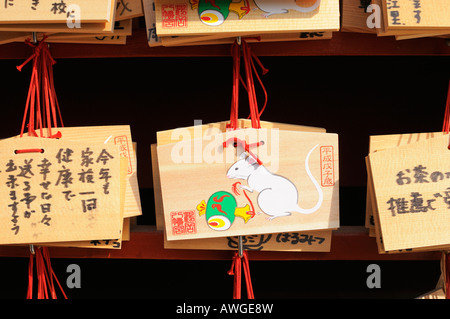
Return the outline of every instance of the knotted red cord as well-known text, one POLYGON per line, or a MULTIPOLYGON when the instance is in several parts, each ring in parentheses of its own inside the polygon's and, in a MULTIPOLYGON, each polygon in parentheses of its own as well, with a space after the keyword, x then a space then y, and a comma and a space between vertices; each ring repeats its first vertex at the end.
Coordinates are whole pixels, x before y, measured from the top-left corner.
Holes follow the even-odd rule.
MULTIPOLYGON (((239 92, 239 85, 242 84, 247 92, 249 100, 251 127, 257 129, 261 128, 260 121, 260 117, 267 104, 267 93, 256 69, 255 62, 260 66, 263 71, 263 75, 268 72, 256 55, 252 51, 246 40, 242 39, 242 51, 246 82, 243 80, 240 74, 241 57, 240 52, 241 46, 235 41, 232 46, 233 68, 233 82, 232 97, 230 117, 230 122, 226 127, 234 130, 238 129, 239 92), (253 72, 255 74, 263 90, 265 97, 265 101, 261 110, 258 109, 258 104, 254 82, 253 72)), ((246 283, 248 299, 254 299, 254 295, 251 281, 249 264, 247 252, 243 250, 241 257, 237 251, 233 257, 231 269, 228 272, 229 275, 234 275, 234 282, 233 299, 241 299, 241 273, 243 268, 246 283)), ((261 160, 250 151, 250 147, 261 146, 261 142, 250 144, 235 137, 229 139, 222 144, 225 149, 231 142, 235 147, 240 146, 262 166, 261 160)), ((253 205, 250 199, 244 191, 245 195, 251 204, 254 213, 253 205)))
POLYGON ((445 275, 444 273, 445 283, 446 299, 450 299, 450 252, 446 252, 445 255, 444 264, 445 262, 445 275))
POLYGON ((246 77, 247 89, 249 99, 250 115, 251 120, 253 128, 260 128, 260 117, 265 108, 267 104, 267 93, 257 72, 253 60, 256 60, 257 62, 263 70, 263 74, 267 74, 268 70, 264 68, 261 62, 257 57, 252 51, 248 43, 244 40, 242 40, 242 44, 244 65, 246 77), (255 87, 254 82, 253 73, 255 74, 263 90, 265 97, 265 102, 263 108, 259 112, 255 87))
POLYGON ((53 299, 57 299, 57 295, 54 282, 55 280, 58 285, 65 299, 68 299, 60 283, 57 278, 55 273, 51 265, 50 256, 49 251, 47 247, 42 247, 35 250, 34 254, 30 253, 28 272, 28 281, 27 299, 33 299, 33 275, 34 257, 36 260, 37 290, 37 299, 49 299, 50 296, 53 299))
POLYGON ((32 253, 30 251, 28 270, 28 286, 27 295, 27 299, 32 299, 33 293, 33 278, 34 258, 32 253))
POLYGON ((239 95, 239 91, 240 69, 240 47, 236 41, 232 45, 233 69, 233 80, 232 97, 230 117, 230 122, 228 127, 234 130, 238 129, 238 117, 239 95))
POLYGON ((54 86, 53 75, 53 66, 56 62, 52 57, 47 44, 44 40, 48 37, 44 35, 43 40, 36 44, 32 43, 28 38, 25 43, 33 48, 33 54, 27 60, 17 67, 18 71, 22 71, 23 67, 31 61, 33 61, 31 77, 27 98, 20 136, 23 136, 28 113, 29 113, 28 126, 28 135, 38 137, 35 128, 39 130, 39 137, 44 137, 43 128, 47 127, 48 132, 47 137, 54 138, 60 137, 61 133, 52 134, 52 126, 57 127, 57 112, 62 127, 63 125, 61 113, 54 86), (42 120, 41 103, 41 98, 43 106, 44 120, 42 120))
POLYGON ((228 272, 229 275, 234 275, 234 280, 233 299, 241 299, 241 279, 242 267, 243 269, 247 291, 247 299, 255 299, 251 280, 250 271, 247 252, 244 250, 241 257, 238 252, 235 252, 230 270, 228 272))
MULTIPOLYGON (((450 128, 450 81, 448 91, 446 105, 444 117, 443 126, 442 130, 445 134, 449 134, 450 128)), ((448 148, 450 149, 450 144, 449 142, 448 148)))
MULTIPOLYGON (((33 48, 33 54, 17 68, 20 72, 26 64, 33 60, 31 78, 21 130, 20 137, 23 137, 28 113, 29 115, 27 126, 28 130, 28 135, 38 137, 44 137, 43 128, 46 127, 48 132, 47 137, 52 138, 57 138, 61 137, 61 133, 52 134, 51 127, 57 127, 57 123, 56 110, 60 118, 61 126, 63 126, 61 114, 55 91, 53 80, 53 66, 56 62, 52 57, 46 41, 45 34, 43 40, 38 43, 34 44, 28 39, 24 42, 33 48), (41 98, 43 106, 43 112, 41 112, 41 98), (39 136, 36 132, 35 129, 39 129, 39 136)), ((51 266, 49 251, 47 247, 43 247, 35 250, 34 254, 30 251, 29 265, 28 270, 28 280, 27 299, 33 299, 33 276, 34 258, 36 258, 37 286, 37 299, 49 299, 49 293, 52 299, 57 298, 54 280, 56 281, 64 297, 67 298, 51 266)), ((43 153, 43 149, 38 148, 34 149, 15 150, 15 154, 37 152, 43 153)))
POLYGON ((260 117, 266 107, 268 98, 267 93, 260 77, 256 69, 255 62, 261 67, 263 76, 269 71, 262 64, 258 57, 253 52, 245 39, 242 39, 242 44, 241 46, 235 41, 232 46, 233 68, 233 84, 230 122, 227 127, 236 130, 238 125, 239 83, 243 85, 248 94, 250 114, 249 117, 251 121, 252 128, 260 128, 260 117), (258 105, 254 81, 253 73, 255 74, 264 93, 265 101, 261 110, 258 109, 258 105), (242 49, 242 57, 245 74, 245 83, 240 74, 241 57, 240 56, 240 46, 242 49))
POLYGON ((235 147, 240 146, 248 153, 257 161, 259 165, 262 165, 262 161, 254 154, 250 151, 250 147, 253 147, 262 145, 262 143, 260 142, 249 144, 244 140, 242 140, 236 137, 231 137, 233 138, 229 138, 227 141, 223 142, 223 147, 225 148, 232 143, 235 147))
POLYGON ((65 299, 67 299, 67 297, 60 283, 57 278, 51 265, 51 263, 49 251, 47 247, 43 247, 42 250, 42 255, 47 267, 45 272, 48 285, 50 287, 50 291, 53 299, 57 299, 55 286, 54 285, 54 281, 52 280, 55 280, 59 287, 65 299))

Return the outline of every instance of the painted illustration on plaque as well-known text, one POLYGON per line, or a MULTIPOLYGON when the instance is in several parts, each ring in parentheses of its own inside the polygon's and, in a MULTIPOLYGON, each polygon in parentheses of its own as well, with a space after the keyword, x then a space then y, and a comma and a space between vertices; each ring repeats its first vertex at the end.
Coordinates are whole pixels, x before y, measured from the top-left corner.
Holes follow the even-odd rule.
POLYGON ((320 0, 252 0, 254 1, 246 0, 235 1, 229 0, 189 0, 190 4, 191 10, 197 10, 200 21, 209 26, 217 26, 223 24, 231 12, 237 15, 239 19, 244 18, 251 10, 260 11, 262 17, 267 18, 276 14, 286 14, 291 10, 305 13, 315 11, 320 5, 320 0))
POLYGON ((217 230, 226 230, 231 227, 236 217, 242 218, 246 224, 257 215, 264 214, 266 215, 265 219, 269 221, 280 217, 289 216, 293 213, 311 214, 317 211, 321 206, 323 202, 323 192, 320 184, 313 176, 309 167, 309 159, 311 154, 319 145, 315 145, 308 153, 305 159, 305 171, 318 192, 318 200, 312 208, 303 208, 298 205, 299 193, 296 186, 286 177, 272 173, 259 161, 251 154, 243 152, 235 163, 231 165, 226 174, 229 179, 237 179, 246 181, 248 186, 244 185, 239 181, 232 184, 232 192, 238 197, 242 191, 246 198, 247 204, 239 208, 236 198, 232 193, 224 191, 219 191, 212 194, 207 201, 203 200, 197 207, 200 216, 205 215, 208 226, 212 229, 217 230), (255 211, 254 205, 247 193, 248 192, 257 194, 257 203, 260 211, 255 211))

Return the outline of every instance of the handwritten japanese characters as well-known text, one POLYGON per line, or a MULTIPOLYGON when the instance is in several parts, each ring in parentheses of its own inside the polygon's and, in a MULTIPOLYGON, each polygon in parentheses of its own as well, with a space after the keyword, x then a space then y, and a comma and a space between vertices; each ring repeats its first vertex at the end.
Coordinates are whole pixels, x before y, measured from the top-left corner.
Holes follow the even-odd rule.
POLYGON ((123 219, 120 207, 120 155, 117 146, 62 141, 50 139, 27 138, 17 139, 13 138, 1 142, 0 165, 0 200, 0 242, 4 244, 21 243, 36 243, 70 241, 111 239, 120 237, 123 219))
POLYGON ((448 135, 436 133, 432 138, 426 139, 406 145, 398 146, 376 151, 369 154, 368 168, 370 188, 374 194, 373 200, 373 221, 379 228, 381 238, 380 242, 386 252, 395 250, 422 249, 429 247, 450 245, 450 182, 450 169, 448 165, 450 158, 450 153, 448 149, 449 139, 448 135))
MULTIPOLYGON (((286 247, 286 250, 295 249, 296 246, 309 245, 309 246, 316 245, 322 245, 330 238, 322 237, 321 238, 321 234, 317 234, 313 233, 309 234, 305 232, 290 232, 286 233, 270 234, 257 235, 243 236, 243 248, 246 250, 263 250, 269 242, 274 242, 280 246, 292 246, 290 247, 286 247)), ((233 249, 238 249, 239 242, 237 237, 228 237, 227 239, 229 247, 233 249)))
POLYGON ((423 29, 430 28, 434 29, 445 28, 450 29, 450 4, 448 1, 434 0, 383 0, 382 3, 385 14, 385 24, 388 29, 423 29))
POLYGON ((116 10, 115 21, 120 21, 126 19, 134 18, 136 17, 143 16, 144 14, 142 2, 142 0, 117 0, 116 5, 116 10))
MULTIPOLYGON (((288 232, 270 234, 250 235, 242 236, 243 249, 250 251, 274 251, 297 252, 303 251, 314 252, 329 252, 331 247, 332 230, 320 230, 316 231, 288 232)), ((165 241, 164 246, 169 249, 205 249, 228 250, 237 250, 239 246, 239 237, 223 237, 221 238, 210 238, 206 240, 202 239, 165 241)))
MULTIPOLYGON (((98 143, 117 146, 121 156, 125 157, 127 161, 127 172, 125 194, 125 198, 124 217, 131 217, 138 216, 142 214, 137 176, 136 159, 135 153, 133 149, 133 143, 131 133, 131 129, 129 125, 113 125, 109 126, 70 127, 61 127, 57 129, 62 135, 60 139, 62 141, 75 141, 84 142, 88 144, 92 143, 96 144, 98 143)), ((16 138, 21 138, 17 136, 16 138)))
POLYGON ((16 0, 4 0, 0 5, 0 23, 65 23, 75 15, 79 16, 82 22, 94 23, 107 22, 111 22, 113 18, 110 8, 114 0, 98 0, 94 1, 86 0, 32 0, 28 1, 16 0))
MULTIPOLYGON (((418 192, 410 192, 410 199, 405 199, 405 197, 399 198, 390 198, 387 203, 392 214, 394 217, 398 214, 410 213, 427 212, 437 209, 432 204, 439 198, 443 200, 449 210, 450 208, 450 187, 445 187, 443 191, 434 193, 432 199, 424 199, 422 194, 418 192)), ((400 171, 396 174, 396 181, 397 185, 407 185, 413 183, 417 183, 421 184, 426 183, 436 183, 450 178, 450 172, 433 171, 432 173, 427 172, 427 167, 425 167, 420 164, 411 169, 407 169, 400 171)))

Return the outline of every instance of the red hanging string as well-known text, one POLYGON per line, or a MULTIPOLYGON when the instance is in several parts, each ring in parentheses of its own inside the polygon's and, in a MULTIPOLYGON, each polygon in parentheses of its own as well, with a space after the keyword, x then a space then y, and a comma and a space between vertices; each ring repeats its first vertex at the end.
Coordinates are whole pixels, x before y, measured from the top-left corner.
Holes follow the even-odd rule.
MULTIPOLYGON (((239 45, 236 40, 232 45, 233 69, 233 82, 232 97, 230 117, 230 122, 226 127, 234 130, 238 129, 238 115, 239 93, 239 85, 242 84, 248 94, 251 124, 252 128, 261 129, 260 121, 260 117, 267 105, 267 93, 260 77, 256 69, 255 62, 261 67, 264 76, 268 71, 252 51, 246 40, 241 40, 243 46, 239 45), (262 110, 258 110, 258 104, 254 82, 253 72, 264 92, 265 100, 262 110), (245 82, 240 73, 240 67, 241 61, 240 50, 242 46, 242 58, 245 72, 245 82)), ((249 264, 247 252, 243 251, 241 257, 237 251, 234 255, 231 268, 228 272, 229 275, 234 275, 234 282, 233 299, 241 299, 241 272, 243 267, 247 290, 247 297, 254 300, 254 295, 251 281, 249 264)), ((261 160, 250 151, 250 147, 261 146, 261 142, 250 144, 235 137, 229 139, 222 144, 224 148, 232 143, 235 147, 239 146, 243 147, 246 152, 256 160, 259 165, 262 165, 261 160)), ((254 209, 250 199, 245 192, 243 193, 251 204, 254 214, 254 209)), ((236 184, 232 186, 236 187, 236 184)))
POLYGON ((46 272, 44 263, 41 251, 40 249, 36 249, 35 251, 36 263, 36 269, 38 282, 37 293, 37 298, 40 299, 48 299, 47 287, 46 282, 46 272))
POLYGON ((233 82, 232 97, 230 117, 230 124, 226 127, 236 130, 238 127, 238 117, 239 95, 239 90, 240 68, 240 48, 236 40, 232 46, 233 68, 233 82))
POLYGON ((232 262, 231 268, 228 272, 229 275, 234 275, 233 295, 233 299, 240 299, 241 297, 241 261, 238 252, 236 252, 233 257, 232 262))
POLYGON ((39 45, 32 44, 28 39, 24 42, 33 48, 33 53, 28 59, 19 66, 16 67, 20 72, 26 64, 32 60, 33 62, 31 78, 30 84, 28 92, 27 98, 20 136, 22 137, 24 132, 26 119, 28 111, 30 111, 28 126, 29 135, 37 136, 34 130, 34 108, 36 101, 36 97, 39 102, 39 98, 37 98, 39 95, 39 78, 38 73, 39 69, 39 58, 41 51, 42 43, 39 45))
POLYGON ((68 299, 60 283, 57 278, 51 265, 50 256, 49 251, 47 247, 42 247, 35 250, 34 254, 30 252, 29 264, 28 273, 28 282, 27 299, 33 299, 33 271, 34 257, 36 260, 37 290, 37 299, 49 299, 49 295, 53 299, 57 299, 57 295, 55 286, 54 281, 58 284, 59 288, 65 299, 68 299))
POLYGON ((259 75, 256 68, 255 61, 261 67, 263 76, 268 72, 254 52, 253 52, 245 39, 241 39, 242 45, 239 45, 236 40, 232 45, 233 67, 233 90, 230 123, 227 127, 235 130, 237 128, 239 89, 239 82, 243 85, 248 94, 250 113, 249 117, 251 121, 252 128, 260 128, 260 117, 267 105, 268 96, 260 76, 259 75), (253 74, 254 73, 263 91, 265 99, 262 109, 259 112, 253 74), (240 57, 240 48, 242 48, 242 58, 245 74, 245 82, 240 74, 240 66, 241 62, 240 57))
POLYGON ((33 293, 33 274, 34 260, 33 255, 30 251, 28 270, 28 286, 27 295, 27 299, 32 299, 33 293))
POLYGON ((251 52, 249 47, 246 41, 243 41, 242 43, 244 66, 246 78, 247 90, 248 95, 250 112, 250 116, 252 128, 260 128, 259 113, 257 106, 257 101, 255 89, 254 85, 253 72, 251 58, 251 52))
POLYGON ((43 247, 42 250, 42 254, 46 264, 47 265, 46 274, 47 281, 50 288, 50 290, 53 299, 57 299, 55 286, 53 280, 55 280, 59 287, 65 299, 67 299, 67 297, 58 279, 57 278, 51 265, 51 261, 49 251, 47 247, 43 247))
POLYGON ((445 267, 445 273, 444 275, 445 279, 445 283, 446 299, 450 299, 450 252, 446 252, 445 255, 445 261, 444 259, 445 267))
MULTIPOLYGON (((259 65, 262 70, 262 75, 265 75, 269 70, 265 68, 260 60, 253 51, 251 51, 250 47, 247 43, 247 49, 249 53, 249 59, 251 63, 252 69, 257 78, 260 85, 263 91, 265 97, 265 101, 263 106, 259 112, 258 114, 258 118, 261 116, 265 109, 267 105, 268 96, 262 81, 256 69, 256 67, 254 61, 259 65)), ((257 111, 258 109, 257 102, 254 107, 257 111)))
MULTIPOLYGON (((444 118, 442 131, 446 134, 449 134, 450 128, 450 81, 448 91, 446 104, 444 118)), ((450 143, 449 141, 448 149, 450 149, 450 143)))
POLYGON ((24 42, 33 49, 33 53, 30 57, 17 67, 18 71, 22 71, 23 67, 31 61, 33 61, 31 78, 27 98, 20 136, 23 136, 25 129, 25 125, 28 116, 27 129, 28 127, 28 135, 38 137, 35 128, 39 130, 39 136, 44 138, 43 128, 47 126, 47 137, 53 138, 57 138, 61 137, 61 133, 52 134, 52 127, 57 127, 57 112, 62 128, 63 126, 61 113, 54 86, 53 75, 53 66, 56 62, 52 57, 47 44, 44 40, 48 37, 44 35, 43 40, 35 44, 28 39, 24 42), (42 98, 43 108, 41 108, 41 100, 42 98))
POLYGON ((248 255, 246 251, 243 251, 243 267, 246 284, 247 291, 247 295, 248 299, 255 299, 251 280, 249 262, 248 255))
POLYGON ((254 154, 250 151, 250 147, 259 146, 263 144, 260 142, 249 144, 244 140, 242 140, 236 137, 232 137, 227 140, 228 141, 223 142, 223 147, 225 148, 231 144, 232 144, 236 147, 238 146, 242 147, 245 151, 257 161, 259 165, 262 165, 262 161, 254 154))
POLYGON ((243 269, 245 280, 247 292, 247 299, 255 299, 251 280, 249 264, 248 259, 248 255, 246 251, 243 251, 240 257, 238 252, 235 252, 230 270, 228 272, 229 275, 234 275, 233 299, 241 299, 241 274, 243 269))
MULTIPOLYGON (((46 127, 48 132, 47 137, 52 138, 57 138, 61 137, 61 133, 52 134, 51 127, 57 127, 57 121, 56 112, 57 110, 62 126, 62 120, 53 81, 53 70, 52 66, 56 63, 52 57, 44 36, 43 40, 38 43, 34 44, 28 39, 24 42, 33 48, 33 54, 17 68, 20 72, 28 62, 33 61, 30 83, 21 130, 20 137, 23 137, 26 121, 28 115, 28 135, 38 137, 35 129, 39 129, 39 137, 44 137, 43 128, 46 127), (41 100, 42 99, 43 107, 41 110, 41 100)), ((52 268, 50 260, 50 255, 47 247, 36 249, 34 254, 30 251, 28 274, 28 280, 27 299, 33 299, 33 274, 34 258, 36 258, 37 288, 37 299, 57 298, 54 280, 57 283, 64 297, 68 299, 52 268)), ((37 148, 38 149, 24 149, 15 151, 16 154, 24 153, 37 152, 41 153, 45 150, 37 148)))

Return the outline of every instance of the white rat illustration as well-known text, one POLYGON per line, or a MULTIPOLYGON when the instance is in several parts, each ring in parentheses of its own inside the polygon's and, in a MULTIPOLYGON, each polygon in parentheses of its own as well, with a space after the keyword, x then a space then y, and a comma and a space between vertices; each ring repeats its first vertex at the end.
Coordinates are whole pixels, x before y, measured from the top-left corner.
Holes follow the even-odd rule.
POLYGON ((309 166, 309 158, 311 154, 318 145, 316 145, 308 153, 305 160, 305 168, 308 175, 318 192, 319 196, 317 203, 314 207, 307 209, 299 207, 298 202, 298 192, 296 186, 288 179, 282 176, 274 174, 267 170, 263 165, 259 165, 256 160, 245 152, 242 153, 239 160, 234 163, 229 169, 227 173, 228 178, 247 180, 248 187, 243 185, 240 186, 241 188, 251 192, 255 191, 259 193, 257 200, 260 210, 271 217, 267 218, 271 220, 277 217, 291 215, 291 212, 296 212, 304 214, 311 214, 318 210, 322 204, 323 200, 323 192, 319 184, 312 175, 309 166))
POLYGON ((320 0, 254 0, 255 5, 261 10, 265 12, 264 17, 268 17, 273 14, 279 14, 288 13, 289 10, 295 10, 301 12, 310 12, 318 8, 320 4, 320 0))

